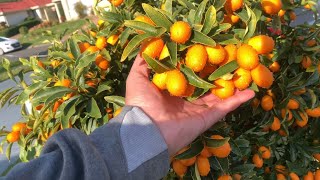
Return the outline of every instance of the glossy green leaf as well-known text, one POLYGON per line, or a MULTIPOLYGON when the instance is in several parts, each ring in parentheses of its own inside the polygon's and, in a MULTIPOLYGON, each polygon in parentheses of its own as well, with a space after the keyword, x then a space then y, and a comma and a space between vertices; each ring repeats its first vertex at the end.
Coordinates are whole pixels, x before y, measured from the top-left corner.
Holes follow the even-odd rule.
POLYGON ((216 46, 216 44, 214 40, 206 35, 198 31, 194 31, 193 36, 192 34, 191 41, 194 43, 198 43, 208 46, 212 46, 212 47, 216 46))
POLYGON ((166 45, 169 51, 170 56, 172 64, 174 65, 172 66, 176 66, 178 61, 177 54, 178 46, 177 48, 177 43, 171 41, 166 44, 166 45))
POLYGON ((58 93, 62 93, 62 92, 66 94, 67 93, 69 93, 73 91, 72 89, 65 87, 59 86, 56 86, 52 87, 47 87, 42 89, 36 93, 35 94, 32 100, 33 105, 34 104, 37 104, 42 101, 43 102, 49 97, 53 95, 54 94, 58 93))
POLYGON ((49 53, 49 57, 50 56, 53 58, 59 59, 63 59, 69 61, 69 62, 73 61, 68 55, 68 53, 63 51, 53 51, 49 53))
POLYGON ((94 118, 101 118, 102 116, 98 105, 97 104, 96 100, 93 98, 91 98, 88 102, 86 108, 89 115, 94 118))
POLYGON ((119 36, 119 41, 122 48, 126 43, 129 38, 129 37, 132 32, 133 31, 129 28, 126 28, 119 36))
POLYGON ((61 118, 61 122, 62 126, 64 129, 69 128, 70 118, 75 114, 76 110, 76 104, 78 100, 78 98, 73 98, 72 100, 65 102, 67 103, 63 108, 62 113, 63 111, 61 118))
POLYGON ((119 61, 123 62, 130 54, 132 52, 141 44, 141 42, 148 38, 152 37, 152 35, 145 33, 144 34, 138 35, 131 39, 131 40, 127 45, 123 51, 121 58, 121 60, 119 61))
POLYGON ((11 157, 11 151, 13 143, 9 143, 6 149, 6 156, 9 161, 10 161, 11 157))
POLYGON ((165 64, 160 61, 154 59, 147 55, 148 54, 143 53, 142 58, 143 56, 143 58, 152 69, 157 73, 162 73, 170 70, 174 68, 172 65, 171 67, 165 64))
POLYGON ((196 87, 206 89, 210 89, 215 87, 214 85, 204 80, 199 77, 188 67, 184 65, 181 65, 180 70, 183 72, 187 79, 190 84, 196 87))
POLYGON ((199 139, 194 142, 190 144, 190 148, 188 149, 182 153, 177 155, 176 157, 175 155, 175 159, 188 159, 196 156, 201 153, 202 149, 203 151, 204 146, 201 140, 199 139))
POLYGON ((195 16, 194 24, 201 24, 202 22, 203 16, 206 6, 208 2, 208 0, 203 0, 198 7, 196 11, 195 16))
POLYGON ((172 22, 171 22, 167 19, 165 15, 164 15, 160 12, 155 9, 157 8, 153 8, 151 5, 144 3, 143 2, 142 6, 144 10, 146 13, 157 26, 163 27, 167 29, 167 31, 169 31, 171 26, 172 26, 172 22))
POLYGON ((234 35, 230 34, 219 34, 217 35, 216 35, 212 37, 218 44, 222 45, 235 44, 239 43, 239 40, 234 37, 234 35))
POLYGON ((117 13, 104 11, 103 14, 102 18, 103 20, 112 24, 117 23, 122 23, 123 21, 122 16, 121 16, 117 13))
POLYGON ((256 28, 258 20, 257 20, 256 16, 252 10, 246 5, 246 9, 249 17, 250 17, 249 21, 246 23, 247 27, 246 26, 245 34, 243 38, 243 41, 246 41, 254 35, 256 28))
POLYGON ((88 55, 85 55, 78 59, 77 58, 76 65, 76 69, 79 69, 84 68, 88 66, 93 62, 95 61, 96 57, 98 54, 98 52, 93 53, 88 55))
POLYGON ((75 38, 71 38, 70 40, 69 38, 69 47, 72 54, 75 59, 77 59, 81 54, 79 47, 77 43, 74 39, 75 38))
POLYGON ((117 105, 122 107, 125 106, 125 98, 120 96, 105 96, 104 98, 107 102, 117 104, 117 105))
POLYGON ((172 15, 172 8, 173 10, 172 5, 173 4, 172 0, 165 0, 164 5, 163 3, 164 11, 168 12, 170 15, 172 15))
POLYGON ((230 138, 228 137, 221 139, 212 139, 209 137, 204 137, 206 144, 206 146, 213 148, 217 148, 222 146, 229 141, 230 138))
POLYGON ((231 28, 232 26, 231 24, 227 23, 221 23, 223 24, 219 24, 219 26, 214 27, 211 31, 209 35, 211 37, 215 36, 219 34, 223 31, 225 31, 231 28))
POLYGON ((210 75, 208 79, 211 81, 213 81, 219 78, 224 75, 232 72, 236 70, 239 66, 235 60, 233 61, 232 61, 220 67, 210 75))
POLYGON ((205 15, 205 19, 203 24, 202 33, 207 34, 209 33, 215 24, 216 22, 216 8, 215 10, 214 6, 210 6, 207 11, 205 15))
POLYGON ((219 11, 222 7, 223 9, 225 2, 226 4, 226 0, 215 0, 214 2, 214 6, 216 10, 217 11, 219 11))
POLYGON ((159 37, 165 33, 166 31, 167 30, 163 27, 156 27, 144 22, 132 20, 126 20, 124 24, 126 26, 132 28, 136 30, 143 31, 150 34, 151 35, 155 37, 159 37))
POLYGON ((180 4, 189 9, 195 10, 196 8, 192 3, 187 0, 177 0, 179 4, 180 4))

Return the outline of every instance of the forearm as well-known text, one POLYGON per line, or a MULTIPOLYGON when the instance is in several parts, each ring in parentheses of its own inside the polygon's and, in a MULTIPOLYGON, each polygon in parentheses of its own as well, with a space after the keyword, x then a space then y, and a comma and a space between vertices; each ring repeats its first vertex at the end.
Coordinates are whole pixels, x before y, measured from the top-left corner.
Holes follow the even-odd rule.
POLYGON ((78 130, 74 129, 69 129, 59 132, 49 139, 40 157, 27 163, 22 163, 13 168, 5 178, 12 179, 102 179, 158 179, 165 175, 169 168, 169 156, 165 142, 156 126, 152 122, 139 108, 133 107, 124 107, 122 113, 105 125, 97 129, 89 136, 87 136, 78 130))

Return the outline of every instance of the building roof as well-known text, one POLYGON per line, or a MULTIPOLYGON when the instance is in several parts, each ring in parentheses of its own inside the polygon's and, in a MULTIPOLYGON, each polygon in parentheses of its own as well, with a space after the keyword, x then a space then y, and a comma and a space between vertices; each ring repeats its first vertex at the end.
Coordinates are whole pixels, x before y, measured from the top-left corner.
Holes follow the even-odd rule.
POLYGON ((15 2, 10 2, 0 3, 0 15, 1 13, 12 12, 26 10, 30 9, 32 7, 39 6, 43 6, 52 2, 52 0, 18 0, 15 2))

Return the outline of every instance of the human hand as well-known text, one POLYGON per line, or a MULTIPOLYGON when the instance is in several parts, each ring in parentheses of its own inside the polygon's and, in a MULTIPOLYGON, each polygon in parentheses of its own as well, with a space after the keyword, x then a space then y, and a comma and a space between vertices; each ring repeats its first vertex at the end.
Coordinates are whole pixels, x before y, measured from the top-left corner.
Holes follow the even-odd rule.
POLYGON ((181 98, 172 96, 168 93, 161 92, 148 78, 150 71, 145 61, 138 55, 135 61, 127 79, 126 92, 126 105, 135 106, 139 107, 149 116, 159 129, 167 143, 170 155, 176 154, 176 152, 190 143, 197 137, 225 116, 226 114, 235 109, 243 103, 254 97, 254 92, 251 90, 237 91, 234 96, 224 100, 220 99, 211 93, 200 98, 192 102, 189 102, 181 98))

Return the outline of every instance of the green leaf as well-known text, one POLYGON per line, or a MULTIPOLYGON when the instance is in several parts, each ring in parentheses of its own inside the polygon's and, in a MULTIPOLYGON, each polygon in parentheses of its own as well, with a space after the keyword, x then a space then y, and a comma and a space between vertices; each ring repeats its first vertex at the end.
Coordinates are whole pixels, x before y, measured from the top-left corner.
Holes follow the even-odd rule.
POLYGON ((1 108, 12 98, 15 93, 19 91, 18 89, 13 89, 15 90, 10 91, 7 93, 2 97, 1 96, 0 103, 0 108, 1 108))
POLYGON ((230 138, 228 137, 221 139, 212 139, 209 137, 204 137, 205 141, 207 146, 211 148, 217 148, 222 146, 229 141, 230 138))
POLYGON ((118 23, 122 23, 123 21, 122 16, 117 13, 104 11, 103 14, 102 18, 103 20, 112 24, 118 23))
POLYGON ((202 22, 203 14, 205 10, 206 6, 208 2, 208 0, 203 0, 198 7, 196 11, 195 17, 194 24, 201 24, 202 22))
POLYGON ((235 173, 246 173, 252 171, 255 167, 255 165, 253 164, 243 164, 232 168, 232 171, 235 173))
POLYGON ((11 156, 11 151, 13 143, 9 143, 6 150, 6 156, 10 162, 11 156))
POLYGON ((223 31, 230 29, 232 26, 231 24, 227 23, 221 23, 223 24, 219 24, 219 26, 214 27, 211 31, 209 35, 209 36, 213 37, 211 36, 215 36, 219 34, 223 31))
POLYGON ((216 10, 217 11, 219 11, 222 7, 223 9, 225 2, 226 4, 226 0, 215 0, 214 2, 214 6, 216 10))
POLYGON ((76 41, 87 42, 91 42, 91 41, 90 37, 89 37, 84 34, 74 34, 73 37, 76 41))
POLYGON ((204 146, 201 140, 199 139, 194 142, 190 144, 190 148, 188 149, 182 153, 177 155, 176 157, 175 155, 175 159, 188 159, 196 156, 201 153, 202 149, 203 151, 204 146))
POLYGON ((215 41, 211 38, 204 34, 198 31, 194 31, 193 36, 192 34, 191 41, 194 43, 199 43, 204 45, 209 46, 215 47, 216 45, 215 41))
POLYGON ((163 27, 156 27, 147 23, 139 21, 131 20, 126 20, 124 24, 126 26, 134 29, 137 30, 143 31, 150 34, 151 35, 155 37, 159 37, 165 33, 166 31, 167 30, 163 27))
POLYGON ((129 38, 129 37, 132 32, 132 30, 130 28, 126 28, 120 35, 119 37, 119 41, 122 48, 126 43, 129 38))
POLYGON ((177 0, 179 4, 180 4, 185 7, 189 9, 191 9, 195 10, 196 8, 192 3, 187 0, 177 0))
POLYGON ((42 89, 36 93, 35 94, 32 100, 33 105, 34 104, 38 104, 39 102, 43 102, 49 97, 55 94, 60 93, 69 93, 73 91, 72 89, 66 87, 60 86, 55 86, 53 87, 46 87, 42 89))
POLYGON ((50 57, 60 59, 64 59, 70 62, 73 61, 68 55, 68 53, 63 51, 51 51, 49 54, 50 57))
POLYGON ((157 26, 163 27, 167 29, 167 31, 170 31, 170 27, 172 26, 172 22, 171 22, 167 19, 165 15, 164 15, 160 12, 156 10, 157 9, 152 7, 152 6, 145 3, 143 3, 142 6, 144 10, 146 13, 157 26))
POLYGON ((168 49, 170 55, 171 61, 174 67, 175 66, 176 66, 178 61, 177 54, 177 43, 171 41, 166 44, 166 45, 168 49))
POLYGON ((85 55, 78 59, 77 58, 76 65, 76 69, 79 69, 84 68, 90 65, 90 63, 94 62, 97 56, 98 52, 93 53, 88 55, 85 55))
POLYGON ((188 67, 184 65, 181 65, 180 70, 183 72, 187 79, 190 84, 196 87, 204 89, 210 89, 215 87, 214 85, 204 80, 199 77, 188 67))
POLYGON ((116 104, 117 105, 122 107, 125 106, 125 98, 120 96, 105 96, 104 98, 107 102, 116 104))
POLYGON ((70 40, 69 38, 69 47, 72 54, 75 59, 77 59, 81 54, 79 47, 77 43, 74 39, 75 38, 71 38, 70 40))
POLYGON ((172 15, 172 4, 173 4, 172 0, 165 0, 164 5, 163 3, 164 9, 163 10, 167 12, 171 15, 172 15))
POLYGON ((212 37, 217 43, 221 45, 236 44, 240 41, 233 36, 235 35, 229 34, 219 34, 217 35, 216 35, 212 37))
POLYGON ((94 118, 101 118, 102 116, 98 105, 97 104, 97 103, 94 98, 91 98, 88 102, 87 106, 86 108, 89 115, 94 118))
POLYGON ((205 19, 203 24, 202 33, 207 34, 211 31, 216 22, 216 8, 215 10, 214 6, 210 6, 207 11, 205 15, 205 19))
POLYGON ((238 68, 239 67, 236 61, 234 60, 220 67, 210 75, 208 79, 211 81, 213 81, 219 78, 224 75, 232 72, 238 68))
POLYGON ((249 17, 250 17, 249 21, 246 23, 247 27, 246 26, 245 34, 243 38, 243 41, 246 41, 254 35, 256 29, 257 21, 258 21, 255 14, 254 13, 250 8, 246 5, 247 12, 249 17))
POLYGON ((147 55, 148 54, 143 53, 142 56, 143 58, 152 69, 157 73, 162 73, 170 70, 174 68, 175 67, 171 67, 166 64, 165 64, 160 61, 154 59, 147 55))
POLYGON ((122 62, 128 57, 130 53, 138 47, 141 43, 143 41, 148 38, 152 37, 153 36, 147 33, 143 33, 145 34, 138 35, 131 39, 131 40, 127 45, 123 51, 121 58, 120 62, 121 61, 122 62))

